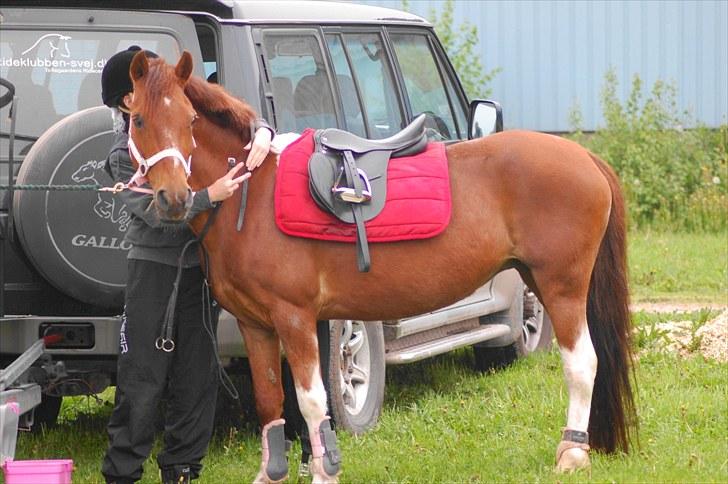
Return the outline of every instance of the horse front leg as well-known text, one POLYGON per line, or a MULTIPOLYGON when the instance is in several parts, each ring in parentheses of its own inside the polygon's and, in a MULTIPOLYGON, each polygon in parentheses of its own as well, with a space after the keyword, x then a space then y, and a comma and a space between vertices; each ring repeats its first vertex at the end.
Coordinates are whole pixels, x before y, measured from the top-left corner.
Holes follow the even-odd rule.
POLYGON ((284 430, 285 421, 282 417, 284 396, 281 380, 280 344, 278 336, 271 330, 247 324, 239 320, 238 324, 243 335, 245 342, 252 374, 254 393, 257 413, 262 425, 262 456, 260 470, 253 482, 264 484, 282 482, 288 478, 288 463, 287 454, 291 442, 285 441, 284 430))
POLYGON ((337 446, 336 434, 331 426, 330 418, 327 414, 327 396, 321 375, 319 360, 319 349, 316 328, 316 322, 313 318, 303 323, 302 318, 294 317, 288 321, 295 321, 294 324, 277 328, 293 375, 299 407, 307 425, 311 446, 312 459, 310 470, 314 483, 337 483, 341 467, 341 456, 337 446))

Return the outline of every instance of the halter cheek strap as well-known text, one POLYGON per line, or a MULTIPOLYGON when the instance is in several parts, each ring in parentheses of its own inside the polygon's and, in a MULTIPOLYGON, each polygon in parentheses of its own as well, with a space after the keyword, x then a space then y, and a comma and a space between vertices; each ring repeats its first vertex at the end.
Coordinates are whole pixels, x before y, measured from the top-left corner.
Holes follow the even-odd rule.
MULTIPOLYGON (((186 160, 181 152, 176 148, 167 148, 156 153, 149 158, 145 158, 140 152, 133 139, 130 126, 128 141, 128 146, 130 154, 133 158, 137 160, 139 167, 128 183, 127 187, 136 191, 147 193, 154 193, 150 190, 142 187, 147 181, 146 175, 151 168, 158 162, 163 159, 169 157, 173 158, 181 163, 185 170, 187 177, 189 177, 191 172, 191 162, 192 154, 186 160)), ((193 136, 193 147, 198 146, 193 136)))

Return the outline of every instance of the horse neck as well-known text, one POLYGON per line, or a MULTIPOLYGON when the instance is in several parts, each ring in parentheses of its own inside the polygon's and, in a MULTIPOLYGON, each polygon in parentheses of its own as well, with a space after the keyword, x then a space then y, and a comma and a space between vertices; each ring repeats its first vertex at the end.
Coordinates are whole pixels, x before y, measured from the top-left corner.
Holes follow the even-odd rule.
MULTIPOLYGON (((192 172, 189 183, 192 190, 199 191, 209 186, 230 170, 229 158, 234 158, 238 164, 245 161, 247 152, 243 147, 247 140, 242 140, 238 134, 217 125, 201 117, 195 125, 194 134, 197 144, 192 160, 192 172)), ((246 220, 255 212, 257 216, 273 217, 273 195, 275 174, 277 167, 275 155, 269 154, 268 158, 252 174, 246 202, 246 220)), ((225 211, 218 216, 219 222, 215 222, 215 226, 235 225, 235 221, 222 220, 231 215, 236 219, 238 215, 237 210, 225 211)), ((197 234, 201 230, 210 212, 201 215, 192 221, 192 228, 197 234)), ((241 197, 237 192, 227 202, 239 207, 241 197)), ((234 236, 237 232, 223 232, 220 236, 234 236)), ((241 170, 236 176, 241 176, 246 170, 241 170)), ((218 231, 213 227, 211 234, 218 231)))
POLYGON ((233 157, 238 162, 244 159, 243 141, 238 135, 211 122, 202 116, 195 124, 194 135, 197 145, 192 158, 192 172, 190 180, 190 186, 195 192, 207 187, 226 173, 230 167, 228 160, 233 157))

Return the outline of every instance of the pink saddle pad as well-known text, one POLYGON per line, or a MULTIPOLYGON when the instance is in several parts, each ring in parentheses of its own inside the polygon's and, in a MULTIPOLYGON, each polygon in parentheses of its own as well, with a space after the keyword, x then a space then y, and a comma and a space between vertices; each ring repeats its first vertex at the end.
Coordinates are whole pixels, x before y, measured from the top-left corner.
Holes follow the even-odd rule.
MULTIPOLYGON (((437 235, 444 231, 450 221, 451 201, 448 167, 444 143, 429 143, 425 152, 414 156, 391 159, 388 167, 387 196, 385 206, 380 214, 365 224, 369 242, 388 242, 429 238, 437 235)), ((314 130, 308 129, 281 153, 276 177, 275 196, 275 219, 280 230, 288 235, 307 238, 354 243, 356 238, 356 225, 345 223, 318 207, 309 192, 308 160, 314 149, 314 130)))

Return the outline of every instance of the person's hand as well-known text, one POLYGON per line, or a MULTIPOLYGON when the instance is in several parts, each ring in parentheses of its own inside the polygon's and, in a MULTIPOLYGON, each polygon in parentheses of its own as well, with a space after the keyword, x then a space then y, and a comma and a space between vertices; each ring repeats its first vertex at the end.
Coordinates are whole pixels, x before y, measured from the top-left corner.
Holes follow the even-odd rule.
POLYGON ((229 172, 217 180, 207 188, 209 198, 212 203, 222 201, 230 197, 239 187, 242 182, 251 176, 250 171, 236 178, 233 177, 245 166, 243 163, 239 163, 228 171, 229 172))
POLYGON ((261 165, 264 160, 267 156, 270 150, 272 137, 271 131, 266 128, 259 128, 255 133, 253 140, 243 148, 247 150, 250 150, 246 162, 247 169, 251 171, 261 165))

